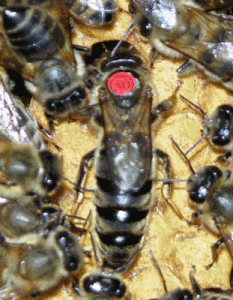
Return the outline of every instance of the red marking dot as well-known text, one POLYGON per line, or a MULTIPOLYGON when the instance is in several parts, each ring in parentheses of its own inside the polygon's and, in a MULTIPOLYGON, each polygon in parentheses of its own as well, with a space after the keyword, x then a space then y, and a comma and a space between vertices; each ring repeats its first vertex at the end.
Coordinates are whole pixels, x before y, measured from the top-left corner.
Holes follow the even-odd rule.
POLYGON ((114 74, 109 78, 108 85, 109 90, 115 94, 121 96, 123 96, 130 93, 134 88, 135 86, 135 79, 132 74, 125 72, 119 72, 114 74))

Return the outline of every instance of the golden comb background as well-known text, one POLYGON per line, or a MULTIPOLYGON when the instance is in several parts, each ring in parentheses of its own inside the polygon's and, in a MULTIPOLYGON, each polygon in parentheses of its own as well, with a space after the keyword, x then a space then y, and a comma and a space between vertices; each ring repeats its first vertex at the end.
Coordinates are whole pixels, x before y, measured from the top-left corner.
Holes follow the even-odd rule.
MULTIPOLYGON (((219 239, 203 227, 190 226, 184 221, 180 220, 161 196, 161 184, 157 184, 158 207, 155 207, 143 249, 131 267, 122 277, 132 295, 133 300, 145 300, 161 296, 164 292, 162 281, 148 251, 152 250, 162 270, 169 291, 178 287, 191 289, 189 274, 192 265, 196 265, 195 277, 202 288, 212 287, 229 288, 229 274, 233 263, 226 249, 222 249, 218 260, 210 270, 206 271, 205 266, 211 262, 212 258, 211 245, 219 239)), ((171 115, 160 125, 155 142, 158 148, 167 152, 170 156, 173 169, 173 178, 187 179, 190 173, 188 166, 174 147, 169 138, 170 134, 185 152, 201 137, 204 122, 203 117, 189 105, 178 96, 181 94, 199 106, 209 115, 219 105, 232 102, 232 98, 229 92, 222 87, 210 82, 202 72, 198 71, 194 75, 180 79, 183 83, 177 94, 176 103, 171 115)), ((63 166, 65 177, 75 182, 80 161, 87 152, 95 148, 98 142, 98 133, 91 123, 83 124, 79 121, 71 122, 65 120, 55 127, 53 141, 62 149, 58 152, 63 158, 63 166)), ((110 27, 103 29, 95 29, 75 23, 72 42, 75 44, 90 47, 95 43, 115 39, 120 39, 131 22, 131 18, 128 14, 128 1, 122 0, 118 3, 120 9, 117 14, 115 23, 110 27)), ((158 92, 158 102, 162 101, 170 97, 177 87, 178 78, 176 70, 183 62, 170 60, 160 55, 155 61, 151 70, 151 75, 158 92)), ((195 170, 204 165, 213 164, 220 153, 214 152, 207 140, 203 142, 188 155, 195 170)), ((185 183, 174 183, 172 202, 176 204, 183 216, 189 220, 191 215, 195 210, 191 208, 185 188, 185 183)), ((66 280, 51 292, 45 294, 41 299, 64 300, 77 298, 70 287, 72 281, 66 280)), ((58 191, 57 198, 65 213, 72 213, 72 208, 74 204, 74 193, 72 185, 65 182, 63 187, 58 191)), ((129 37, 125 40, 134 45, 141 55, 149 59, 151 46, 142 39, 135 29, 129 37)), ((92 205, 91 199, 92 193, 84 193, 85 198, 80 208, 80 216, 86 217, 92 205)), ((30 104, 30 109, 43 126, 47 126, 41 107, 34 101, 30 104)), ((98 268, 93 256, 90 260, 85 258, 85 264, 80 273, 79 279, 85 274, 98 268)), ((85 234, 81 239, 81 243, 85 248, 92 249, 89 235, 85 234)), ((92 172, 88 178, 86 188, 94 188, 92 172)), ((54 152, 58 151, 49 142, 49 146, 54 152)), ((157 178, 162 178, 163 174, 159 171, 157 178)))

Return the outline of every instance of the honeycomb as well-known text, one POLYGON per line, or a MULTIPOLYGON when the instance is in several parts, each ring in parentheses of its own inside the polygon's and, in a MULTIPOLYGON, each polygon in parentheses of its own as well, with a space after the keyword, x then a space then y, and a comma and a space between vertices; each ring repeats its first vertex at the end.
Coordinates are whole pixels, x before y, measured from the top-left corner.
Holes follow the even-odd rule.
MULTIPOLYGON (((164 199, 161 193, 161 183, 156 183, 158 204, 154 207, 152 217, 143 248, 133 264, 121 277, 132 294, 132 300, 142 300, 160 297, 164 292, 162 281, 160 276, 152 261, 148 250, 152 250, 162 270, 169 291, 178 287, 191 289, 189 275, 192 265, 196 265, 195 277, 202 288, 214 287, 229 288, 229 276, 232 265, 231 258, 226 249, 222 246, 218 261, 208 270, 204 267, 212 261, 211 245, 219 239, 202 226, 189 226, 184 219, 190 220, 192 214, 196 209, 192 207, 185 188, 185 182, 173 183, 173 192, 171 200, 177 207, 184 218, 183 220, 178 217, 164 199)), ((191 172, 187 164, 175 148, 169 138, 170 134, 184 151, 188 150, 202 135, 204 120, 200 113, 182 100, 178 95, 181 94, 203 109, 209 116, 218 105, 231 103, 231 94, 226 89, 212 82, 200 71, 190 76, 183 78, 178 77, 176 70, 184 61, 175 61, 160 55, 156 59, 150 71, 158 93, 158 102, 168 99, 176 89, 178 80, 182 80, 182 84, 177 94, 176 101, 171 115, 165 119, 156 131, 156 138, 152 142, 156 144, 158 148, 169 154, 173 170, 173 177, 179 179, 187 179, 191 172)), ((62 149, 58 150, 49 143, 49 147, 63 157, 63 168, 65 175, 70 181, 75 182, 82 157, 89 151, 98 145, 98 132, 91 122, 85 123, 78 121, 71 121, 67 119, 56 125, 52 139, 62 149)), ((128 0, 119 0, 119 10, 117 14, 115 23, 110 27, 102 29, 91 28, 80 24, 75 23, 72 39, 73 44, 89 47, 98 42, 119 39, 131 23, 131 18, 128 13, 128 0)), ((203 165, 211 164, 220 165, 216 161, 220 153, 213 150, 206 139, 194 149, 188 156, 195 171, 203 165)), ((72 184, 66 182, 58 191, 55 198, 66 213, 72 214, 76 199, 72 184)), ((67 280, 45 295, 41 299, 62 300, 74 299, 78 297, 71 290, 71 281, 67 280)), ((141 55, 149 60, 151 47, 135 30, 125 40, 134 45, 141 55)), ((77 214, 85 218, 92 206, 92 193, 85 192, 77 214)), ((31 101, 30 110, 44 127, 48 127, 41 108, 37 102, 31 101)), ((98 266, 93 256, 92 259, 85 258, 85 263, 79 275, 79 280, 85 274, 97 270, 98 266)), ((92 170, 89 171, 85 186, 88 190, 94 188, 94 175, 92 170)), ((84 234, 81 239, 81 243, 85 249, 92 249, 89 234, 84 234)), ((159 168, 157 178, 163 178, 162 168, 159 168)), ((91 227, 89 222, 87 229, 91 227)), ((227 168, 232 169, 228 164, 227 168)))

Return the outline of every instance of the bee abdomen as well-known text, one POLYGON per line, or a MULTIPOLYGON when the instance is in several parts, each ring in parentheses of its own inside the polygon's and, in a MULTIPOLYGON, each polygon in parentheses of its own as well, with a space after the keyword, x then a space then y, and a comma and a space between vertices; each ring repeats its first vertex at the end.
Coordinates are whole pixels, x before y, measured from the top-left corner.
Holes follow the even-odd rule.
POLYGON ((61 29, 55 21, 49 16, 36 8, 16 7, 12 7, 10 8, 6 8, 3 12, 3 25, 10 42, 18 52, 24 56, 30 62, 47 59, 49 57, 53 55, 57 52, 63 47, 65 39, 64 35, 61 29))
POLYGON ((148 212, 148 210, 123 210, 112 208, 97 207, 97 211, 98 215, 106 220, 109 220, 114 222, 118 222, 124 224, 130 222, 130 223, 134 222, 138 222, 142 220, 147 216, 148 212))
POLYGON ((127 246, 134 246, 139 243, 140 243, 142 236, 143 235, 136 235, 126 234, 122 234, 122 232, 116 232, 113 234, 104 234, 97 231, 97 233, 102 243, 103 243, 108 246, 114 246, 125 249, 127 246))
POLYGON ((140 210, 138 209, 125 209, 121 207, 117 208, 113 207, 102 207, 96 206, 96 217, 95 228, 99 241, 99 245, 101 252, 105 253, 106 258, 107 258, 106 262, 109 267, 116 269, 123 266, 129 262, 132 258, 132 254, 136 254, 140 248, 144 235, 146 231, 148 222, 149 214, 149 209, 140 210))

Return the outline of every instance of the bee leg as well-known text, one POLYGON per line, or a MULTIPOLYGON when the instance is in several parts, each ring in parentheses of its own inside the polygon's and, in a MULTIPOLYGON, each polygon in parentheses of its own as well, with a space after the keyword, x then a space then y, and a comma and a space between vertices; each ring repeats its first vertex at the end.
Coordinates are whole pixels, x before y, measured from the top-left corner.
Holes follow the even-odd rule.
POLYGON ((201 210, 197 210, 199 211, 192 213, 191 217, 191 221, 190 221, 189 225, 196 225, 200 226, 199 217, 203 212, 201 210))
POLYGON ((1 231, 0 233, 0 244, 2 244, 6 243, 5 237, 1 231))
POLYGON ((158 119, 158 118, 161 114, 163 117, 167 115, 167 113, 170 113, 171 107, 172 109, 174 103, 173 99, 167 99, 169 100, 165 100, 157 105, 157 106, 152 109, 151 116, 152 122, 153 122, 158 119))
POLYGON ((55 130, 54 124, 54 120, 53 120, 51 115, 50 115, 44 111, 45 116, 47 119, 49 127, 50 132, 53 133, 55 130))
POLYGON ((156 48, 152 47, 150 53, 150 61, 152 62, 150 66, 152 69, 153 67, 153 65, 155 60, 158 55, 158 50, 157 52, 156 48))
POLYGON ((79 170, 77 178, 75 185, 75 190, 77 194, 75 198, 72 210, 73 215, 76 215, 77 213, 78 208, 80 204, 83 200, 83 192, 86 191, 91 191, 86 189, 85 190, 84 186, 86 178, 87 173, 90 166, 90 162, 93 158, 95 154, 96 149, 94 149, 86 154, 82 159, 81 163, 80 164, 79 170))
POLYGON ((79 286, 79 282, 78 278, 74 278, 74 280, 72 284, 72 287, 75 292, 80 296, 82 296, 81 293, 81 291, 79 287, 77 286, 79 286))
POLYGON ((83 52, 88 55, 91 55, 91 49, 90 48, 77 45, 72 45, 72 49, 73 48, 78 51, 81 52, 83 52))
POLYGON ((212 262, 208 265, 206 266, 206 270, 207 269, 211 268, 214 263, 214 261, 215 263, 218 257, 218 250, 221 244, 224 243, 224 238, 219 239, 216 243, 215 243, 211 246, 212 252, 212 262))
POLYGON ((186 76, 192 74, 196 69, 197 68, 196 65, 195 61, 191 59, 188 59, 182 66, 177 69, 177 73, 178 71, 179 75, 186 76))
POLYGON ((85 255, 89 258, 91 259, 92 258, 92 254, 90 250, 86 249, 83 249, 83 251, 84 255, 85 255))
MULTIPOLYGON (((60 151, 63 149, 57 145, 53 140, 53 134, 46 129, 38 122, 39 128, 40 128, 40 132, 41 132, 45 140, 52 144, 58 151, 60 151)), ((50 123, 49 126, 51 129, 50 123)), ((54 125, 52 122, 52 126, 54 125)), ((53 129, 54 131, 54 126, 53 129)))
POLYGON ((163 164, 166 176, 166 179, 171 180, 171 182, 169 183, 164 183, 164 185, 168 185, 167 195, 165 195, 163 187, 162 192, 164 198, 170 206, 176 215, 182 220, 183 220, 188 223, 189 226, 190 222, 190 221, 187 220, 182 214, 178 208, 175 204, 176 203, 172 203, 170 199, 171 199, 172 190, 172 169, 169 156, 164 152, 158 149, 155 150, 155 155, 157 155, 161 160, 163 164))
POLYGON ((177 86, 175 90, 171 96, 170 95, 169 99, 163 101, 156 106, 154 107, 152 107, 151 116, 151 122, 153 122, 158 119, 158 117, 162 116, 163 118, 168 116, 171 112, 172 107, 173 108, 176 98, 177 91, 178 91, 182 84, 182 82, 180 81, 178 81, 177 86))
POLYGON ((39 300, 40 298, 40 292, 36 292, 38 293, 31 294, 31 297, 34 299, 38 299, 39 300))
MULTIPOLYGON (((156 149, 155 151, 155 155, 159 157, 161 160, 163 164, 167 180, 168 179, 172 179, 172 169, 170 161, 170 159, 167 153, 163 152, 162 150, 156 149)), ((171 194, 171 183, 164 183, 169 185, 169 198, 171 194)))
POLYGON ((196 299, 200 299, 201 297, 201 289, 193 274, 194 270, 195 270, 195 266, 193 266, 190 272, 190 279, 192 286, 196 299))
POLYGON ((78 175, 75 186, 75 190, 78 192, 81 192, 79 191, 84 189, 82 189, 84 178, 85 176, 88 171, 90 164, 90 162, 93 158, 95 154, 96 149, 94 149, 86 154, 82 159, 82 161, 81 161, 78 175))
POLYGON ((233 287, 233 266, 230 273, 230 286, 233 287))
POLYGON ((223 162, 223 163, 227 162, 230 157, 232 156, 232 152, 230 151, 229 151, 224 155, 220 156, 217 158, 217 162, 223 162))

